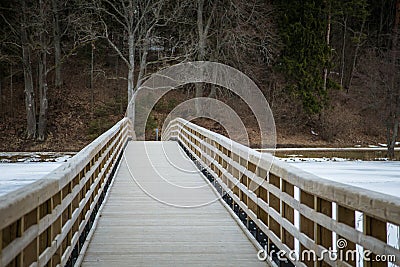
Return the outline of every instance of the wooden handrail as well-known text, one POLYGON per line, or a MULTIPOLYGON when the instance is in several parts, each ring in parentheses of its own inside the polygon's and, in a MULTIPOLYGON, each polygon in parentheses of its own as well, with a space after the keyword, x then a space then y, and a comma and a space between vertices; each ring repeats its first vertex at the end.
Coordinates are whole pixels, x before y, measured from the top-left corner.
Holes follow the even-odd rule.
MULTIPOLYGON (((247 226, 256 225, 254 234, 258 240, 258 235, 267 235, 267 240, 263 245, 268 244, 268 251, 274 246, 288 254, 295 250, 295 241, 300 243, 300 251, 309 250, 314 251, 317 257, 322 257, 324 262, 330 265, 356 266, 355 260, 342 259, 334 260, 327 254, 322 252, 335 249, 334 240, 343 239, 347 242, 347 246, 342 249, 343 255, 356 249, 356 244, 374 253, 368 257, 373 259, 375 255, 384 255, 396 258, 391 260, 399 266, 400 262, 400 250, 387 242, 387 225, 392 224, 395 228, 400 226, 400 198, 324 179, 280 161, 268 154, 259 152, 237 143, 225 137, 182 119, 178 118, 171 121, 163 134, 163 140, 177 140, 192 156, 199 163, 204 174, 213 176, 225 199, 229 199, 228 204, 234 209, 239 209, 238 213, 244 212, 247 226), (359 231, 356 227, 356 212, 362 213, 363 219, 363 230, 359 231), (251 182, 259 185, 254 191, 249 188, 251 182), (295 216, 300 221, 295 224, 295 216)), ((303 261, 296 259, 291 262, 297 266, 315 266, 313 261, 303 261)), ((386 266, 388 262, 373 262, 365 261, 363 266, 386 266)))
POLYGON ((91 226, 91 222, 110 183, 125 145, 132 134, 132 127, 129 119, 124 118, 106 132, 100 136, 69 160, 51 173, 29 185, 0 197, 0 258, 0 266, 60 266, 71 265, 79 253, 81 241, 84 241, 91 226))

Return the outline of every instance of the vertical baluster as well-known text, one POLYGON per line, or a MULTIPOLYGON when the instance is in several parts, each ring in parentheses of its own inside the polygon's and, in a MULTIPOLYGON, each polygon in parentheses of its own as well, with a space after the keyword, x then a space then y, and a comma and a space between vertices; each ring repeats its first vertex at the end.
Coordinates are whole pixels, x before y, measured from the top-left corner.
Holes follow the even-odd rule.
MULTIPOLYGON (((294 209, 287 204, 282 200, 281 201, 281 208, 282 206, 281 212, 281 216, 286 219, 291 223, 294 225, 294 209)), ((289 248, 293 250, 295 249, 294 244, 294 237, 286 230, 281 226, 282 238, 282 243, 286 244, 289 248)), ((294 186, 286 181, 282 179, 281 178, 282 184, 282 192, 283 192, 294 198, 294 186)))
MULTIPOLYGON (((316 231, 316 242, 321 245, 328 250, 332 247, 332 231, 329 230, 322 226, 317 224, 316 231)), ((317 200, 316 207, 317 212, 324 214, 329 217, 332 218, 332 204, 331 202, 318 197, 315 199, 317 200)), ((326 262, 322 261, 318 261, 316 266, 329 266, 326 262)), ((324 255, 327 256, 329 255, 324 255)))
MULTIPOLYGON (((32 263, 36 261, 37 261, 38 252, 37 245, 37 238, 35 238, 23 251, 23 264, 28 266, 32 263)), ((24 216, 24 221, 23 223, 24 227, 24 231, 25 231, 38 222, 37 219, 37 213, 38 209, 36 208, 24 216)))
MULTIPOLYGON (((387 243, 387 229, 386 222, 377 219, 370 216, 364 214, 364 233, 367 235, 372 236, 386 243, 387 243)), ((376 267, 387 266, 387 262, 383 262, 379 261, 379 262, 368 261, 364 258, 364 266, 369 267, 376 267)), ((371 260, 373 260, 376 258, 376 254, 372 253, 367 257, 371 260)))
MULTIPOLYGON (((353 210, 340 205, 337 205, 337 221, 341 223, 345 224, 353 228, 355 228, 356 224, 355 223, 355 211, 353 210)), ((350 252, 348 252, 349 250, 354 251, 356 250, 356 245, 355 243, 348 240, 343 237, 338 235, 336 240, 342 239, 346 240, 347 245, 342 249, 337 249, 343 251, 343 255, 350 255, 346 258, 348 258, 346 262, 352 266, 356 266, 356 259, 355 257, 351 258, 350 252)))
MULTIPOLYGON (((315 223, 311 220, 300 214, 300 231, 307 235, 310 239, 315 240, 315 223)), ((302 190, 301 189, 300 198, 300 202, 305 205, 313 209, 315 209, 315 201, 314 196, 302 190)), ((306 258, 307 259, 303 259, 304 263, 308 266, 315 266, 316 264, 313 260, 309 260, 306 258)), ((301 244, 300 247, 300 252, 301 252, 308 249, 301 244)))

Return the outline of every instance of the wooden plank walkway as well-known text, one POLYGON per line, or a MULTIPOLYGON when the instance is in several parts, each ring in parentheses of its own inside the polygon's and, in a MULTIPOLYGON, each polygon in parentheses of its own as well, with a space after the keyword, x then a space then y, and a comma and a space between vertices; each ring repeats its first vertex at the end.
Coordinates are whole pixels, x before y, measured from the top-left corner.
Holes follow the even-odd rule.
POLYGON ((99 219, 97 227, 86 251, 82 266, 264 266, 266 264, 257 260, 257 250, 227 210, 219 201, 214 201, 217 197, 193 164, 176 142, 129 142, 125 155, 127 160, 122 159, 121 165, 99 219), (200 206, 193 208, 184 208, 178 206, 200 206), (159 202, 148 195, 159 198, 159 202), (201 206, 201 204, 211 202, 211 204, 201 206))

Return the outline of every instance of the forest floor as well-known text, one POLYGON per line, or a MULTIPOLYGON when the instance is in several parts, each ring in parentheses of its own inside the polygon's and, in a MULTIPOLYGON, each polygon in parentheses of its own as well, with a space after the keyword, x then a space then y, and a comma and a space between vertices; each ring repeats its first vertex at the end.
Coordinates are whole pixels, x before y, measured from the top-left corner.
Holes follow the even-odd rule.
MULTIPOLYGON (((15 75, 12 93, 8 85, 3 85, 0 97, 0 151, 78 151, 118 121, 124 117, 126 102, 126 80, 107 79, 101 75, 97 75, 93 90, 89 88, 90 82, 88 72, 80 70, 87 68, 87 63, 78 63, 63 68, 64 82, 62 88, 56 89, 49 85, 48 133, 47 138, 44 142, 24 139, 26 125, 22 74, 15 75)), ((347 147, 377 145, 385 142, 385 130, 382 119, 377 114, 373 108, 368 108, 368 98, 361 89, 348 92, 338 90, 331 92, 330 101, 330 107, 319 116, 307 116, 301 109, 301 105, 289 97, 281 90, 265 93, 273 111, 277 132, 277 147, 347 147)), ((179 89, 171 92, 161 99, 150 118, 147 138, 154 140, 154 127, 162 128, 162 122, 174 106, 192 97, 193 93, 179 89)), ((231 105, 245 122, 252 147, 259 147, 257 123, 243 102, 236 97, 227 94, 222 91, 217 94, 219 100, 231 105)), ((224 134, 224 128, 214 121, 198 118, 195 122, 209 129, 224 134)), ((50 75, 49 84, 53 81, 50 75)))

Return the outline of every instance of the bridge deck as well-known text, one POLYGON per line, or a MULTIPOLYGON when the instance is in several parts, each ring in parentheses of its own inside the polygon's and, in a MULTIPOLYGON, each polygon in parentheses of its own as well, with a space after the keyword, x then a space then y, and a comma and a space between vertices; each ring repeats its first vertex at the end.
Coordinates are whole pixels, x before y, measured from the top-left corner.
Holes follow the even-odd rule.
POLYGON ((257 250, 230 214, 218 200, 216 195, 197 170, 193 164, 176 142, 129 142, 121 165, 99 219, 98 224, 87 249, 82 264, 84 266, 245 266, 266 266, 257 260, 257 250), (201 206, 193 208, 187 206, 201 206), (212 204, 202 205, 209 202, 212 204))

